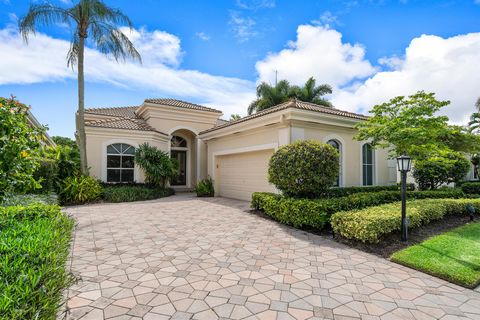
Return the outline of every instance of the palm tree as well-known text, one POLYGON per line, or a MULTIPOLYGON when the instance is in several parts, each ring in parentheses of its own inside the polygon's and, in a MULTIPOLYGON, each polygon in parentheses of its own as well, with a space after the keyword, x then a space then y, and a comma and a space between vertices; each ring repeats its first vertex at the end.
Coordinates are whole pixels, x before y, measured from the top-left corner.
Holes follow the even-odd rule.
POLYGON ((250 104, 248 108, 248 114, 250 114, 264 110, 289 100, 289 95, 290 85, 287 80, 280 80, 275 86, 271 86, 269 83, 263 82, 257 86, 256 93, 258 98, 250 104))
POLYGON ((72 67, 77 66, 78 88, 78 108, 76 120, 77 136, 80 152, 81 170, 84 175, 88 173, 86 149, 86 140, 84 116, 84 51, 86 39, 90 36, 91 42, 100 52, 106 55, 112 55, 116 60, 130 58, 141 62, 141 57, 128 37, 119 30, 118 25, 125 25, 132 29, 132 24, 129 18, 117 9, 108 7, 102 0, 81 0, 76 4, 68 8, 55 6, 49 3, 41 4, 32 4, 27 13, 19 22, 19 29, 26 43, 31 34, 35 35, 37 25, 50 25, 58 23, 67 23, 75 27, 75 31, 72 35, 70 49, 67 54, 67 65, 72 67))
POLYGON ((295 98, 305 102, 309 102, 328 107, 332 106, 330 102, 322 97, 323 95, 332 93, 332 87, 326 84, 316 86, 316 80, 311 76, 302 87, 298 86, 291 86, 287 80, 283 80, 279 82, 274 86, 264 82, 257 86, 257 99, 250 104, 248 108, 248 113, 250 114, 264 110, 289 100, 295 98))
POLYGON ((313 103, 327 107, 332 107, 331 103, 327 100, 321 97, 327 94, 332 94, 332 89, 330 85, 324 84, 316 86, 316 80, 312 77, 306 81, 303 87, 295 86, 290 87, 289 97, 293 97, 305 102, 309 102, 313 103))

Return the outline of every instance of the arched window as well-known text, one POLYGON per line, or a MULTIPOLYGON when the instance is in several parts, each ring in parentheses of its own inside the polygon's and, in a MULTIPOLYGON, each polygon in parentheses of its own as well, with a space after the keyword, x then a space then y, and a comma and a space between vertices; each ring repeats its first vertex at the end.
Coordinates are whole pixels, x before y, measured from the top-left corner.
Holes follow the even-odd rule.
POLYGON ((362 182, 364 186, 370 186, 374 184, 374 152, 373 147, 369 144, 367 143, 362 146, 362 182))
POLYGON ((107 146, 107 182, 134 182, 134 160, 135 148, 131 145, 120 143, 115 143, 107 146))
POLYGON ((326 142, 333 147, 338 151, 339 155, 339 173, 335 182, 334 181, 334 186, 336 187, 340 186, 340 182, 342 174, 342 157, 341 144, 339 141, 332 139, 326 142))
POLYGON ((187 148, 187 141, 183 138, 179 136, 173 136, 171 140, 171 147, 174 148, 187 148))

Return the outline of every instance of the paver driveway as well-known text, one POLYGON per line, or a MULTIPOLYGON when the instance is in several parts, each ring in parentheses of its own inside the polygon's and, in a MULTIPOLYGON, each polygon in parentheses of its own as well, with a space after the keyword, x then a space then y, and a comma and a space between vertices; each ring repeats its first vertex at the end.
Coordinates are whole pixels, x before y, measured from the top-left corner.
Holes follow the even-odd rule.
POLYGON ((231 319, 453 319, 461 318, 480 319, 480 293, 465 289, 334 242, 328 239, 286 227, 246 212, 248 203, 220 198, 201 200, 185 194, 160 200, 139 203, 94 205, 66 209, 79 220, 73 249, 72 270, 82 278, 69 292, 69 319, 212 319, 222 318, 231 319))

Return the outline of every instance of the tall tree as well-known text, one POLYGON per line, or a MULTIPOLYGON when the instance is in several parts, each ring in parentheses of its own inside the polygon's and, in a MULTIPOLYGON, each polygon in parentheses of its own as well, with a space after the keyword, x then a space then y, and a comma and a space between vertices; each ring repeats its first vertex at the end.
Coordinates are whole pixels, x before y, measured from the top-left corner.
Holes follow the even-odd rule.
POLYGON ((257 99, 255 100, 249 105, 248 112, 250 114, 264 110, 289 100, 289 99, 296 98, 305 102, 309 102, 329 107, 331 107, 331 103, 321 96, 332 93, 332 89, 330 85, 324 84, 316 86, 316 80, 312 77, 310 77, 303 86, 291 86, 287 80, 282 80, 273 86, 265 82, 263 82, 257 86, 257 99))
POLYGON ((250 104, 248 108, 248 114, 250 114, 264 110, 289 100, 290 83, 286 80, 280 80, 275 86, 271 86, 269 83, 263 82, 257 86, 256 93, 258 98, 250 104))
POLYGON ((312 77, 306 81, 303 87, 295 86, 290 87, 289 97, 294 97, 300 100, 305 102, 309 102, 328 107, 332 106, 330 102, 323 97, 324 95, 332 93, 332 89, 330 85, 324 84, 316 86, 316 80, 312 77))
POLYGON ((76 119, 77 137, 80 151, 81 169, 84 174, 88 172, 87 162, 85 124, 84 119, 84 51, 86 40, 90 39, 89 43, 105 55, 112 55, 116 60, 130 58, 141 62, 141 57, 128 37, 118 29, 123 25, 132 28, 132 24, 129 18, 119 10, 108 6, 101 0, 81 0, 69 8, 55 6, 49 3, 41 4, 31 4, 27 13, 19 22, 19 29, 24 39, 28 44, 28 39, 31 34, 35 36, 37 25, 54 25, 58 23, 66 23, 75 28, 72 35, 70 49, 67 54, 67 65, 72 67, 77 66, 78 89, 78 107, 76 119))

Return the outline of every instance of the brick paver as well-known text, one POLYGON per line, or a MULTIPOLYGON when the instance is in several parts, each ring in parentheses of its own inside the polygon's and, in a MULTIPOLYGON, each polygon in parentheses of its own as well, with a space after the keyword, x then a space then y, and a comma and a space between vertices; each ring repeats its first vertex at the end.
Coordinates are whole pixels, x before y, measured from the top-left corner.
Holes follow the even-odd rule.
POLYGON ((480 293, 463 288, 334 242, 329 239, 290 228, 246 212, 248 203, 220 198, 198 199, 188 195, 178 195, 160 200, 136 203, 108 204, 74 207, 66 209, 78 220, 73 248, 72 270, 82 279, 68 291, 68 319, 146 319, 377 319, 480 319, 480 293))

